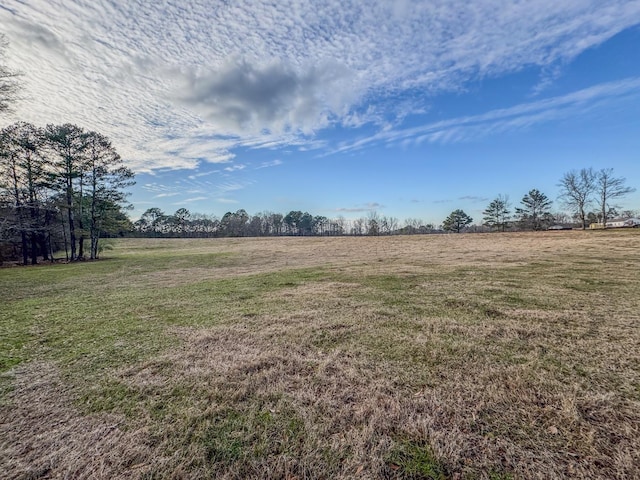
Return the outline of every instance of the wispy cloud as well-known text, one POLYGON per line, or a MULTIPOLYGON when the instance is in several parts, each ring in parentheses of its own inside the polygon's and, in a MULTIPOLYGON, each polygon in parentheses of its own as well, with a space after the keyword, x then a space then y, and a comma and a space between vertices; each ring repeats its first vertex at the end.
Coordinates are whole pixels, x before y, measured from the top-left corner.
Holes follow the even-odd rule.
POLYGON ((606 108, 610 105, 628 98, 640 96, 640 78, 630 78, 621 81, 605 83, 557 97, 521 104, 508 108, 493 110, 483 114, 449 119, 410 128, 385 130, 352 142, 344 142, 331 153, 351 151, 374 145, 387 143, 412 142, 446 143, 466 141, 488 135, 526 128, 548 121, 580 116, 598 108, 606 108))
POLYGON ((489 198, 488 197, 484 197, 472 195, 465 195, 467 196, 462 196, 458 198, 458 200, 469 201, 476 203, 485 202, 489 200, 489 198))
POLYGON ((261 163, 260 165, 256 167, 256 169, 260 169, 273 167, 278 166, 283 164, 282 160, 277 159, 275 160, 261 163))
POLYGON ((215 174, 220 173, 220 170, 211 170, 213 171, 208 171, 196 173, 188 176, 187 178, 191 180, 194 180, 202 177, 209 176, 215 174))
POLYGON ((193 197, 181 200, 177 202, 173 203, 173 205, 183 205, 196 202, 199 201, 206 200, 210 197, 204 196, 200 196, 196 197, 193 197))
POLYGON ((247 187, 253 183, 249 181, 243 182, 225 182, 212 185, 212 189, 219 194, 229 192, 241 190, 247 187))
MULTIPOLYGON (((167 192, 172 191, 174 187, 170 185, 161 184, 157 183, 153 182, 155 183, 147 183, 143 185, 142 186, 143 189, 148 191, 151 192, 167 192)), ((158 195, 158 196, 162 195, 162 193, 158 195)))
POLYGON ((246 165, 242 164, 237 164, 227 167, 224 168, 224 171, 228 172, 232 172, 242 170, 246 168, 246 165))
POLYGON ((342 207, 334 209, 337 212, 350 213, 367 212, 372 212, 378 209, 384 208, 384 205, 377 202, 371 202, 366 204, 358 205, 351 207, 342 207))
POLYGON ((379 141, 388 142, 410 138, 420 141, 457 141, 501 129, 518 128, 565 114, 573 107, 563 103, 492 112, 498 117, 479 116, 426 125, 417 130, 394 130, 406 116, 426 111, 427 101, 397 102, 405 91, 423 91, 425 96, 464 89, 469 81, 511 73, 535 65, 551 73, 557 63, 566 62, 640 21, 640 0, 563 1, 541 0, 528 2, 445 0, 425 2, 363 2, 354 0, 255 2, 217 2, 214 9, 209 0, 191 0, 186 7, 179 3, 107 0, 100 2, 71 1, 59 2, 5 0, 0 11, 0 23, 11 44, 8 56, 9 66, 24 73, 24 99, 17 105, 16 120, 57 123, 73 122, 108 135, 127 163, 138 171, 152 172, 161 169, 193 169, 205 162, 224 163, 234 162, 234 150, 241 148, 326 148, 318 135, 324 128, 339 125, 354 129, 370 123, 381 129, 380 135, 342 146, 346 151, 379 141))

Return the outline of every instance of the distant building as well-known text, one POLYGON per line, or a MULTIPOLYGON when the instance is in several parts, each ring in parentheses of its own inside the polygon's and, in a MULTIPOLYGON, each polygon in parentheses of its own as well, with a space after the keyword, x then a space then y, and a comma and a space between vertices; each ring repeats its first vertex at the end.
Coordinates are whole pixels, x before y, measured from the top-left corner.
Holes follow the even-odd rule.
POLYGON ((625 223, 626 219, 622 219, 618 218, 619 219, 613 219, 609 221, 606 222, 606 228, 620 228, 625 226, 625 223))
MULTIPOLYGON (((640 218, 633 218, 623 219, 619 218, 617 219, 612 219, 606 223, 606 228, 636 228, 640 227, 640 218)), ((604 228, 602 223, 593 223, 589 225, 589 229, 600 229, 604 228)))
POLYGON ((624 227, 629 227, 634 228, 640 227, 640 218, 631 218, 625 220, 624 227))

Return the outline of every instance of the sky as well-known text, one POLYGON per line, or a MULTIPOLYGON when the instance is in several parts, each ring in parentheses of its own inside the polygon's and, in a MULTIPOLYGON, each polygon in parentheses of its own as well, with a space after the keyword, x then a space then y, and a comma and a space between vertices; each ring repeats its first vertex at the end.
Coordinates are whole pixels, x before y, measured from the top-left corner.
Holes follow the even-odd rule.
MULTIPOLYGON (((357 218, 373 212, 400 219, 419 218, 438 225, 452 210, 461 208, 480 224, 484 208, 499 194, 508 196, 514 208, 528 191, 536 187, 554 201, 554 211, 562 210, 558 182, 563 174, 577 168, 611 168, 631 186, 640 188, 640 0, 486 0, 372 1, 334 0, 301 1, 164 0, 3 0, 0 6, 0 30, 9 42, 3 63, 22 74, 20 98, 10 114, 0 118, 0 127, 21 119, 38 125, 72 123, 108 136, 128 166, 136 172, 136 186, 131 189, 132 218, 155 206, 170 214, 180 208, 218 216, 242 208, 250 213, 300 210, 329 217, 357 218)), ((640 210, 640 191, 619 202, 621 208, 640 210)))

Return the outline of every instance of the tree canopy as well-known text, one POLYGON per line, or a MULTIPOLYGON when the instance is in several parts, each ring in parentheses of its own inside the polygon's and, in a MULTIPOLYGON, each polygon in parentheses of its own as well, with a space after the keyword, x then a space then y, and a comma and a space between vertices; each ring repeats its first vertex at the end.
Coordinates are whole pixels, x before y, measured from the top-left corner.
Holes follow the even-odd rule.
POLYGON ((552 223, 553 219, 550 209, 553 202, 543 193, 536 189, 532 189, 525 195, 521 201, 522 206, 516 208, 516 213, 519 218, 521 226, 526 229, 537 230, 543 230, 552 223))
POLYGON ((597 196, 603 227, 606 228, 607 224, 607 220, 610 216, 608 212, 615 211, 617 205, 613 205, 612 201, 619 199, 635 191, 635 189, 626 185, 626 179, 623 177, 615 177, 612 168, 601 169, 596 175, 595 184, 595 191, 597 196))
POLYGON ((483 212, 483 224, 493 230, 498 230, 505 231, 510 219, 509 201, 507 196, 500 195, 494 199, 483 212))
POLYGON ((573 170, 564 174, 560 181, 559 186, 561 188, 560 197, 563 201, 565 206, 575 213, 580 221, 582 230, 586 229, 587 221, 587 214, 586 209, 596 188, 596 174, 592 168, 584 168, 579 171, 573 170))
POLYGON ((28 123, 21 122, 0 129, 0 206, 4 219, 0 226, 0 241, 20 251, 24 263, 37 263, 39 257, 52 260, 54 251, 63 247, 69 260, 73 261, 85 258, 85 240, 90 240, 89 259, 98 258, 100 236, 108 234, 112 228, 122 229, 125 224, 121 210, 126 200, 125 188, 133 184, 133 173, 123 165, 122 160, 106 137, 71 124, 48 125, 44 130, 28 123))
POLYGON ((467 226, 473 222, 473 219, 462 210, 458 209, 452 212, 443 222, 443 229, 447 231, 452 231, 458 233, 467 226))

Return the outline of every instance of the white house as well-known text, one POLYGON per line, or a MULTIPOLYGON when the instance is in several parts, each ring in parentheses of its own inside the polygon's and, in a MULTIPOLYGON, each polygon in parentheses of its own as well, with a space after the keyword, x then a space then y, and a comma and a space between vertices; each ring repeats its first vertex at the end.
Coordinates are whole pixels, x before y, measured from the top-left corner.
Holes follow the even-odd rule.
POLYGON ((629 218, 631 219, 627 219, 624 224, 625 227, 640 227, 640 219, 638 218, 629 218))
POLYGON ((640 219, 636 218, 623 219, 619 218, 617 219, 613 219, 607 222, 606 225, 607 228, 613 228, 632 227, 636 227, 640 226, 640 219))

